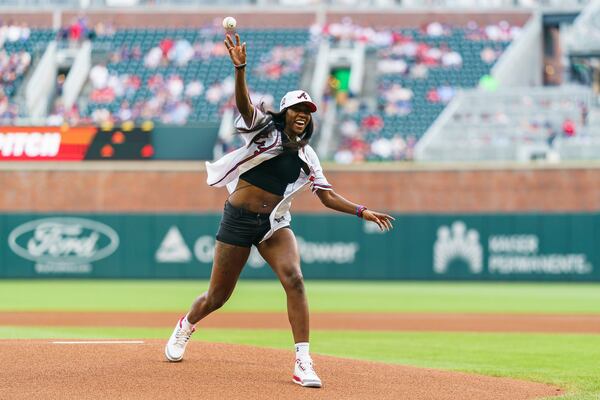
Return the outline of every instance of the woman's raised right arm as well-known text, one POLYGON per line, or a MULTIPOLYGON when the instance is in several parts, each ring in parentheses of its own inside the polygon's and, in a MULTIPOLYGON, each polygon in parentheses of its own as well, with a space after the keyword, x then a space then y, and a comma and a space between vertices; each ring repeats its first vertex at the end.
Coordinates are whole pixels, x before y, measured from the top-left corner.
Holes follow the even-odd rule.
POLYGON ((232 62, 235 68, 235 99, 237 108, 245 122, 246 126, 250 126, 252 122, 254 112, 254 108, 251 102, 246 82, 245 70, 246 66, 246 43, 240 44, 240 39, 239 34, 235 33, 235 45, 229 33, 226 35, 225 44, 228 50, 232 62))

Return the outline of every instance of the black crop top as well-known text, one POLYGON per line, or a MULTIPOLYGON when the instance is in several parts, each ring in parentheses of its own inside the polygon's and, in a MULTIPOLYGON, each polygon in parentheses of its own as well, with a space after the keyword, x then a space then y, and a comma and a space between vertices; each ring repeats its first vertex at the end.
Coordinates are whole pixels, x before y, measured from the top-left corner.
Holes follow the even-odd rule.
POLYGON ((283 153, 263 162, 240 175, 240 178, 266 191, 280 196, 284 195, 287 185, 296 181, 300 175, 300 171, 303 165, 303 161, 299 157, 297 151, 288 150, 284 150, 283 153))

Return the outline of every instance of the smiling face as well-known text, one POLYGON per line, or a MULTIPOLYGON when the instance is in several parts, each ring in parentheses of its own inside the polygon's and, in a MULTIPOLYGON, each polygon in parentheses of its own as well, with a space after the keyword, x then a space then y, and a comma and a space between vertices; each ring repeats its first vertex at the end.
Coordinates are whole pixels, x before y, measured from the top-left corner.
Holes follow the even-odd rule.
POLYGON ((311 110, 310 106, 306 103, 299 103, 287 108, 285 119, 285 132, 290 138, 294 138, 299 136, 303 134, 311 119, 311 110))

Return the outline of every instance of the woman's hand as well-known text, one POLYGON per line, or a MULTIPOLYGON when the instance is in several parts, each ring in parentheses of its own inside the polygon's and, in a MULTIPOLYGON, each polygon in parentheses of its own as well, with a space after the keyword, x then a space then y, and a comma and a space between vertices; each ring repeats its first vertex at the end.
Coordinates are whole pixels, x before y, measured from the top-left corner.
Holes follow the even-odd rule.
POLYGON ((370 210, 364 210, 362 213, 362 218, 368 221, 372 221, 378 225, 381 231, 388 231, 393 228, 391 221, 395 219, 389 215, 370 210))
POLYGON ((246 63, 246 43, 240 44, 240 39, 239 34, 235 33, 235 45, 229 33, 226 35, 226 39, 224 41, 226 47, 228 51, 233 64, 236 66, 242 65, 246 63))

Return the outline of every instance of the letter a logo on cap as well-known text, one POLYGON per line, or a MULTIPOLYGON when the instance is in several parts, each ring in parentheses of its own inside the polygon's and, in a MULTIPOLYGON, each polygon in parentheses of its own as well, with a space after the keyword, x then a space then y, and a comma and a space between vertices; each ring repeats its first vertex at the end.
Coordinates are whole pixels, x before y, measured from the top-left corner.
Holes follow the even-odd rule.
POLYGON ((310 95, 306 91, 302 90, 289 91, 281 100, 280 103, 280 111, 287 107, 290 107, 296 104, 302 103, 306 103, 309 105, 311 112, 316 112, 317 108, 316 104, 311 100, 310 95))

